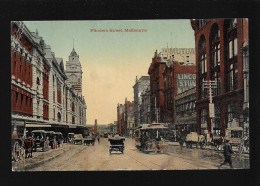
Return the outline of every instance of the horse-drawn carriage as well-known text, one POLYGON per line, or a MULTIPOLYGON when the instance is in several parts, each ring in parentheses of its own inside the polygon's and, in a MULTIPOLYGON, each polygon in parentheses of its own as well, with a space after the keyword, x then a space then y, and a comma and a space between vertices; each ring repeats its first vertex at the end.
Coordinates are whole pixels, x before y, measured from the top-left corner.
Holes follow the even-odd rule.
POLYGON ((42 148, 42 151, 48 151, 49 149, 49 141, 47 137, 47 134, 45 130, 33 130, 32 132, 34 141, 34 145, 33 148, 35 152, 37 149, 38 148, 42 148))
POLYGON ((74 137, 74 144, 78 144, 82 145, 83 141, 83 137, 82 134, 75 134, 74 137))
POLYGON ((198 135, 197 132, 192 132, 188 134, 187 135, 185 139, 186 147, 188 148, 192 148, 193 145, 197 146, 196 147, 196 149, 199 145, 202 149, 205 142, 205 137, 202 135, 198 135))
POLYGON ((75 136, 74 138, 75 134, 73 133, 68 133, 68 138, 67 136, 68 140, 67 139, 68 143, 72 143, 73 145, 74 141, 75 136))
POLYGON ((208 145, 216 147, 219 151, 220 150, 219 148, 222 143, 222 138, 221 136, 217 136, 213 135, 213 136, 207 132, 209 131, 207 130, 205 130, 204 133, 199 135, 197 132, 190 132, 190 133, 186 135, 185 139, 186 147, 188 148, 192 148, 193 145, 195 145, 197 149, 199 145, 199 147, 202 149, 206 146, 204 145, 208 145))
POLYGON ((23 143, 23 138, 25 130, 25 123, 23 122, 13 121, 12 124, 12 158, 14 161, 18 161, 24 158, 24 154, 25 152, 23 147, 24 141, 23 143))
POLYGON ((125 138, 123 137, 118 136, 120 135, 115 135, 114 137, 110 137, 108 140, 110 143, 110 147, 109 151, 110 155, 113 151, 118 151, 122 153, 124 153, 124 144, 125 138))
POLYGON ((94 145, 95 143, 95 137, 93 136, 88 136, 84 138, 83 141, 85 145, 90 145, 90 144, 94 145))
POLYGON ((236 151, 240 154, 244 152, 248 153, 249 151, 249 138, 243 135, 243 128, 241 127, 234 127, 230 128, 227 128, 225 132, 226 136, 225 139, 229 140, 229 142, 232 148, 232 150, 236 151))
POLYGON ((168 128, 160 124, 152 124, 147 127, 143 127, 136 130, 135 133, 136 133, 135 140, 136 146, 141 150, 146 153, 153 152, 162 152, 164 153, 168 151, 168 140, 164 139, 166 138, 166 133, 168 132, 168 128))

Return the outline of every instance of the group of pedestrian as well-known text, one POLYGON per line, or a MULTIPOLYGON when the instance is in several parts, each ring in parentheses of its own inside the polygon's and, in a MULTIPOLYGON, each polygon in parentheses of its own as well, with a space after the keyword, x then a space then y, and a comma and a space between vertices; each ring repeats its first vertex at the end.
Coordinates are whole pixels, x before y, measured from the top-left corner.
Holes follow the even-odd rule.
MULTIPOLYGON (((221 163, 218 167, 220 170, 220 167, 228 163, 231 169, 232 168, 233 168, 231 156, 234 152, 233 153, 230 143, 229 145, 229 140, 227 139, 222 143, 224 143, 223 148, 224 162, 221 163)), ((184 131, 182 131, 177 134, 178 141, 180 145, 181 150, 183 149, 183 145, 185 142, 185 140, 186 136, 184 131)))

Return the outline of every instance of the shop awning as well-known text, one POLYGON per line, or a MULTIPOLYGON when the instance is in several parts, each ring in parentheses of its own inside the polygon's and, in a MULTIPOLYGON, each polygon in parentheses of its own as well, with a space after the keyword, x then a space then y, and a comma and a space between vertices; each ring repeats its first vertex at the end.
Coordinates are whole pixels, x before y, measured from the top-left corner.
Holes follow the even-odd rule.
POLYGON ((76 128, 76 125, 69 125, 69 128, 76 128))
POLYGON ((26 124, 25 128, 26 127, 51 127, 51 125, 37 124, 26 124))

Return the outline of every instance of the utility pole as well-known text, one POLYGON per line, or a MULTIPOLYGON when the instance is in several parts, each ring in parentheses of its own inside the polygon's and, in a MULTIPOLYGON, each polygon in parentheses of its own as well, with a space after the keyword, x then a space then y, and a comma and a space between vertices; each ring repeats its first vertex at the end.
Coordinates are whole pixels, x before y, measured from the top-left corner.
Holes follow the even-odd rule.
POLYGON ((158 124, 158 109, 156 107, 156 96, 155 98, 155 108, 156 120, 158 124))
POLYGON ((212 88, 217 88, 217 81, 215 80, 211 80, 209 81, 203 81, 203 87, 204 89, 208 89, 209 93, 209 116, 211 119, 211 133, 213 133, 213 121, 215 121, 214 118, 215 120, 215 115, 214 102, 213 104, 212 99, 213 95, 212 88))

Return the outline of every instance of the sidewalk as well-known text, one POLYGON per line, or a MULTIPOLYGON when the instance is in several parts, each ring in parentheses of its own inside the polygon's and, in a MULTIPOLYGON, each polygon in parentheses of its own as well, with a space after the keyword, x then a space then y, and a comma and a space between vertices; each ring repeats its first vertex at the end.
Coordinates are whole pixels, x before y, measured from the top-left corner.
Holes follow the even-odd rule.
MULTIPOLYGON (((209 145, 205 145, 203 149, 210 150, 218 151, 217 150, 217 148, 213 146, 209 145)), ((168 142, 169 145, 174 146, 180 146, 179 142, 168 142)), ((247 153, 243 152, 241 155, 242 157, 249 158, 249 153, 247 153)), ((222 145, 220 149, 221 153, 223 151, 222 149, 222 145)), ((186 147, 186 145, 184 142, 183 147, 186 147)), ((194 149, 196 149, 196 147, 194 146, 191 147, 194 149)), ((234 150, 232 150, 236 153, 238 151, 234 150)), ((199 149, 200 149, 199 145, 198 148, 199 149)))
POLYGON ((53 149, 49 148, 49 150, 45 152, 37 151, 38 152, 33 152, 33 157, 24 159, 17 162, 12 161, 12 167, 13 171, 25 171, 32 168, 36 167, 41 164, 52 160, 57 157, 58 157, 62 154, 70 150, 71 149, 69 144, 63 144, 63 147, 60 147, 56 149, 53 149))

